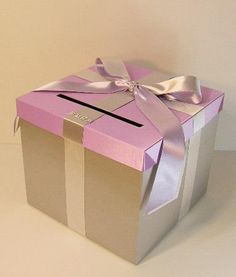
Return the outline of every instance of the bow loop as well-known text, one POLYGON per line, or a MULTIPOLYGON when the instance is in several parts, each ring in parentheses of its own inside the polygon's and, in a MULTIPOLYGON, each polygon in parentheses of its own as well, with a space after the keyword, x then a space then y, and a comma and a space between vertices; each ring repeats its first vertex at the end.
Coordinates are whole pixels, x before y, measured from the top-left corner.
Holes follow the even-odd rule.
POLYGON ((148 89, 158 96, 163 96, 167 99, 171 101, 172 100, 177 100, 182 102, 194 104, 198 104, 202 101, 202 97, 199 80, 194 76, 182 76, 178 77, 172 78, 162 82, 156 83, 149 85, 141 85, 144 87, 148 89))
POLYGON ((129 81, 131 80, 129 75, 124 64, 121 60, 115 59, 111 60, 98 58, 96 60, 96 67, 98 72, 105 78, 109 80, 118 80, 120 79, 129 81))

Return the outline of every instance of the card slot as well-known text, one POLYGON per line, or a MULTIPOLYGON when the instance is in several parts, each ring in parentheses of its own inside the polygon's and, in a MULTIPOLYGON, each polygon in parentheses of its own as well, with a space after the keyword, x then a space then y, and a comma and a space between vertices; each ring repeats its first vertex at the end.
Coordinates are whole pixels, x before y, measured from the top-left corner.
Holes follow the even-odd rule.
POLYGON ((81 105, 92 109, 103 113, 112 117, 116 119, 120 120, 136 127, 141 127, 144 125, 137 122, 110 112, 103 109, 90 104, 77 99, 71 97, 63 94, 58 94, 57 97, 61 98, 68 101, 81 105))

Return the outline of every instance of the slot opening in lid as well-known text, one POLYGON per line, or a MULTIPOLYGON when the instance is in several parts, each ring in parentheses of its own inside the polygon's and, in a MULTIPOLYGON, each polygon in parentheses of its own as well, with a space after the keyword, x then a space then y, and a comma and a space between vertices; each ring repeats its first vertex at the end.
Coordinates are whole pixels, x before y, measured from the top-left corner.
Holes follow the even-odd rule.
POLYGON ((137 122, 110 112, 103 109, 90 104, 77 99, 71 97, 63 94, 58 94, 57 97, 59 97, 68 101, 79 104, 80 105, 90 108, 97 111, 101 112, 114 118, 125 122, 132 125, 136 127, 141 127, 144 125, 137 122))

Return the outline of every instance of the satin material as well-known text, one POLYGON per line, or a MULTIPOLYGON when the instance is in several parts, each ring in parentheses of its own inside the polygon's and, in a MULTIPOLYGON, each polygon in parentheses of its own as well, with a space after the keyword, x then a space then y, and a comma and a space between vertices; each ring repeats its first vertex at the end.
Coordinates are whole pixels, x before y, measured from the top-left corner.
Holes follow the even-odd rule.
MULTIPOLYGON (((181 177, 182 169, 184 161, 185 147, 184 135, 181 124, 174 114, 169 109, 158 97, 164 98, 170 101, 176 101, 183 102, 184 106, 191 104, 199 104, 202 99, 199 81, 195 76, 183 76, 172 78, 162 82, 150 84, 141 84, 136 81, 132 81, 127 71, 123 62, 119 60, 103 60, 97 57, 96 61, 97 71, 107 81, 91 82, 81 84, 76 82, 62 81, 58 81, 54 82, 35 90, 37 91, 87 93, 109 93, 126 92, 131 94, 134 98, 137 106, 159 131, 163 135, 162 149, 156 174, 158 178, 153 186, 147 190, 142 207, 147 213, 152 213, 161 206, 158 202, 158 195, 162 193, 167 193, 169 200, 176 198, 178 194, 178 189, 181 177)), ((87 80, 93 79, 93 73, 89 79, 89 73, 87 73, 87 80)))

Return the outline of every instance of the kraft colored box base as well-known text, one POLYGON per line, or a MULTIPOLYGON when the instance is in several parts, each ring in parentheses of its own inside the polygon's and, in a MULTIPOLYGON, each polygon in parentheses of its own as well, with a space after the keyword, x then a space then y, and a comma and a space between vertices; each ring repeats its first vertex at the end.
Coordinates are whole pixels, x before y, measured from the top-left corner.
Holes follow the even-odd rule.
POLYGON ((207 125, 197 132, 193 136, 187 143, 187 148, 185 160, 185 166, 182 180, 177 198, 158 208, 155 212, 148 214, 141 208, 147 187, 152 183, 156 165, 143 172, 86 149, 82 145, 71 140, 57 136, 31 124, 23 120, 20 121, 27 196, 28 202, 33 206, 76 231, 133 263, 138 263, 156 244, 188 211, 206 191, 218 118, 217 114, 207 125))

